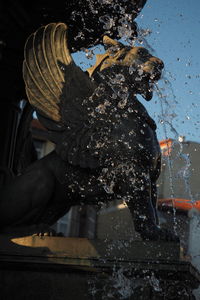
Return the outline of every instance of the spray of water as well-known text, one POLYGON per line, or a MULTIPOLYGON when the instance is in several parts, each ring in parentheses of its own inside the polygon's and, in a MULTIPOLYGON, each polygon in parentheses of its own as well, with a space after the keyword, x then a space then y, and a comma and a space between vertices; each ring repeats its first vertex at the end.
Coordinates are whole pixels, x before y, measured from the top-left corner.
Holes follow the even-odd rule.
MULTIPOLYGON (((159 123, 162 124, 164 133, 165 140, 168 140, 170 138, 167 127, 168 126, 173 134, 176 140, 178 140, 179 134, 173 125, 173 120, 176 116, 176 113, 172 109, 172 102, 173 105, 177 104, 176 97, 173 91, 172 85, 171 84, 167 77, 163 75, 162 79, 160 80, 159 85, 155 83, 155 91, 160 103, 160 114, 158 117, 159 123), (169 100, 167 94, 170 94, 171 104, 169 100), (167 90, 170 92, 166 93, 166 91, 167 90), (160 86, 161 82, 162 84, 161 88, 160 86)), ((175 198, 173 178, 172 171, 173 167, 173 163, 170 156, 171 155, 167 156, 167 160, 169 172, 169 181, 171 198, 172 200, 174 230, 176 234, 177 228, 176 211, 173 198, 175 198)), ((151 34, 151 29, 145 29, 145 30, 140 28, 138 32, 138 37, 137 41, 146 48, 153 54, 156 55, 155 49, 150 45, 146 39, 147 35, 151 34)))
MULTIPOLYGON (((190 164, 189 157, 183 153, 183 145, 179 140, 179 134, 173 124, 173 120, 176 116, 176 112, 172 111, 173 106, 177 104, 177 100, 170 82, 165 75, 162 79, 163 86, 159 87, 155 84, 155 91, 159 100, 161 114, 160 112, 159 121, 163 127, 165 139, 169 139, 168 128, 175 138, 175 139, 180 145, 179 155, 181 155, 185 162, 185 166, 182 170, 182 175, 188 190, 189 188, 189 170, 190 164), (166 90, 168 90, 170 95, 170 100, 166 94, 166 90)), ((117 9, 123 16, 119 21, 118 30, 118 36, 126 43, 133 46, 137 43, 142 45, 155 55, 155 51, 147 41, 145 37, 152 33, 150 29, 139 29, 137 40, 134 36, 132 25, 132 20, 130 15, 126 14, 122 6, 118 4, 118 7, 113 7, 113 9, 117 9)), ((134 292, 134 288, 133 284, 124 274, 124 269, 119 269, 117 270, 113 269, 113 275, 109 280, 111 281, 115 291, 112 290, 106 291, 106 287, 104 287, 105 297, 103 295, 102 299, 114 299, 117 291, 117 299, 128 299, 134 292)), ((102 181, 102 183, 107 193, 109 194, 113 193, 113 188, 114 180, 117 171, 109 175, 106 169, 104 176, 98 179, 102 181)), ((115 25, 115 20, 108 15, 105 15, 100 17, 99 21, 107 31, 111 30, 115 25)), ((173 162, 170 156, 167 156, 169 171, 170 188, 171 198, 175 198, 173 178, 172 172, 173 166, 173 162)), ((173 204, 173 214, 174 230, 176 234, 177 223, 176 218, 176 212, 174 202, 173 204)), ((93 283, 91 286, 91 293, 95 298, 99 291, 98 287, 93 283)), ((86 57, 91 61, 94 57, 94 50, 85 50, 86 57)), ((159 283, 156 278, 152 277, 150 280, 153 287, 159 290, 159 283)), ((112 2, 108 0, 98 0, 99 2, 108 3, 112 2)), ((122 78, 117 78, 114 80, 122 80, 122 78)), ((115 91, 113 91, 113 99, 115 96, 115 91)), ((126 105, 126 101, 124 101, 122 105, 126 105)), ((193 200, 192 193, 189 194, 193 200)), ((131 67, 130 69, 130 75, 131 73, 131 67)), ((103 109, 107 109, 104 106, 103 109)))

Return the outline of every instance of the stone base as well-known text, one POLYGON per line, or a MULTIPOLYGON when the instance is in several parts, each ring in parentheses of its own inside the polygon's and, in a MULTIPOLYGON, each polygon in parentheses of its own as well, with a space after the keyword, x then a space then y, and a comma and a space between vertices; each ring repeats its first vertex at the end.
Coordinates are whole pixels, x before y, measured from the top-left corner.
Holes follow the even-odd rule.
POLYGON ((113 241, 91 240, 79 238, 43 237, 44 238, 30 236, 21 238, 14 238, 7 236, 0 236, 0 283, 1 299, 12 300, 24 299, 49 300, 86 300, 129 299, 133 300, 138 299, 147 300, 151 299, 155 300, 164 299, 194 299, 192 295, 192 290, 198 287, 200 282, 200 275, 190 262, 186 261, 180 260, 180 249, 179 244, 171 243, 146 242, 117 240, 113 241))

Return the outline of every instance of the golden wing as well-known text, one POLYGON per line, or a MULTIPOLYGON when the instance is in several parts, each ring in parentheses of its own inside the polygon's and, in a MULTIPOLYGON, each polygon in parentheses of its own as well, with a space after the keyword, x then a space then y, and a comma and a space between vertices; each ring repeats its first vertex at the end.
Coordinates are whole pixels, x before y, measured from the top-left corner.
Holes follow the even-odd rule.
POLYGON ((94 160, 87 148, 88 140, 91 131, 86 124, 88 119, 88 110, 87 104, 83 105, 85 99, 89 99, 96 87, 96 83, 90 78, 87 72, 85 72, 74 63, 67 44, 67 28, 66 24, 60 23, 51 23, 38 29, 35 33, 31 34, 26 43, 24 51, 23 74, 27 96, 30 103, 36 110, 38 117, 41 122, 48 130, 48 138, 56 144, 56 152, 64 159, 75 165, 84 165, 85 168, 94 164, 94 160))
POLYGON ((54 121, 59 122, 63 121, 63 116, 61 98, 63 92, 63 88, 68 89, 65 101, 73 101, 72 97, 75 93, 77 95, 79 88, 80 90, 79 95, 83 96, 82 90, 85 89, 87 94, 91 87, 91 81, 85 73, 80 68, 75 65, 67 45, 67 25, 63 23, 52 23, 41 27, 34 33, 30 35, 26 42, 24 51, 23 74, 28 100, 35 109, 44 116, 54 121), (77 82, 81 83, 77 88, 77 82))

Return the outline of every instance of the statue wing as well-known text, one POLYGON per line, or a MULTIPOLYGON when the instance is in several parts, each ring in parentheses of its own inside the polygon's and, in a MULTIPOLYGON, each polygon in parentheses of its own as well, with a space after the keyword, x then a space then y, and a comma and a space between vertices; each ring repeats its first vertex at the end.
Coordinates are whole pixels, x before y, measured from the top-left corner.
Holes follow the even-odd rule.
POLYGON ((26 42, 24 51, 23 74, 27 96, 30 103, 35 109, 39 119, 43 125, 47 128, 48 138, 56 144, 56 151, 63 159, 75 165, 80 165, 84 167, 92 166, 96 166, 90 152, 88 152, 87 147, 89 133, 87 124, 88 118, 87 106, 83 105, 84 99, 88 99, 94 92, 96 85, 85 72, 75 64, 68 48, 67 41, 67 25, 63 23, 52 23, 41 27, 34 33, 30 35, 26 42))
POLYGON ((74 102, 74 96, 82 98, 86 95, 91 94, 94 89, 91 79, 75 64, 68 48, 67 41, 67 25, 63 23, 51 23, 47 25, 40 27, 37 31, 30 35, 26 42, 24 50, 23 75, 27 96, 30 103, 35 109, 39 116, 43 124, 47 129, 60 131, 64 130, 64 126, 66 122, 67 115, 65 109, 74 102))

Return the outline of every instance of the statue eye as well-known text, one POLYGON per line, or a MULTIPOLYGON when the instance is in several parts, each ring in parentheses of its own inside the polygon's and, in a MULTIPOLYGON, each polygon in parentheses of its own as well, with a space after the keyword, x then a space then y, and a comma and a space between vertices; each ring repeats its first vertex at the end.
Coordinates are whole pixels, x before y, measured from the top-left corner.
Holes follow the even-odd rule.
POLYGON ((140 56, 145 57, 151 56, 150 55, 150 54, 147 49, 143 48, 138 48, 137 54, 140 56))

